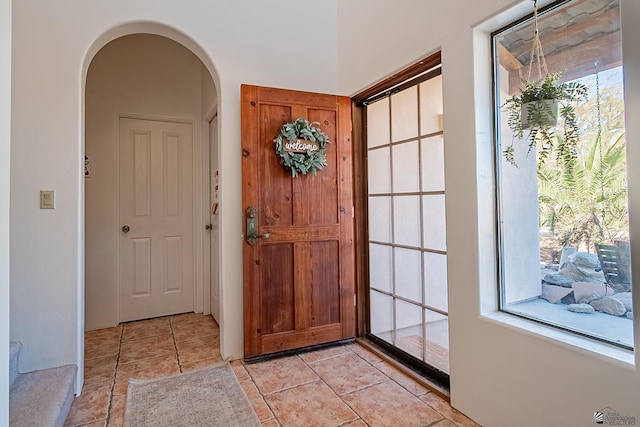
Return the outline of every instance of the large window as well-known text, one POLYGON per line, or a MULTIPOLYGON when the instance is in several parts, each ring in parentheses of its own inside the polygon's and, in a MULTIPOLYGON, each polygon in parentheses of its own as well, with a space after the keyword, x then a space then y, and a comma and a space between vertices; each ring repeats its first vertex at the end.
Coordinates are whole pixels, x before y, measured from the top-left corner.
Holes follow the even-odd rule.
POLYGON ((531 55, 534 36, 533 16, 494 33, 494 74, 496 86, 496 170, 499 242, 500 300, 501 310, 630 349, 633 349, 633 334, 626 170, 627 166, 622 78, 623 74, 618 0, 574 0, 555 3, 538 14, 538 32, 542 55, 531 55), (557 125, 538 125, 547 131, 550 139, 540 134, 535 138, 536 125, 524 130, 521 135, 512 130, 505 105, 511 97, 520 95, 526 81, 532 82, 557 71, 560 75, 559 83, 583 92, 573 101, 561 100, 557 125), (574 121, 577 133, 565 134, 574 121), (568 106, 573 109, 574 117, 563 114, 568 106))

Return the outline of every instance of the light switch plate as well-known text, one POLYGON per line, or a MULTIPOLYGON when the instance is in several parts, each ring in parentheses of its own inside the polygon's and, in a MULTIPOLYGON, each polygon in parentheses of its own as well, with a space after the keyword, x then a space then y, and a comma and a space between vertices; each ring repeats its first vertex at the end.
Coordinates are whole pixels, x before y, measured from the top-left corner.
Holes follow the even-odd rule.
POLYGON ((40 209, 55 209, 55 195, 54 190, 40 190, 40 209))

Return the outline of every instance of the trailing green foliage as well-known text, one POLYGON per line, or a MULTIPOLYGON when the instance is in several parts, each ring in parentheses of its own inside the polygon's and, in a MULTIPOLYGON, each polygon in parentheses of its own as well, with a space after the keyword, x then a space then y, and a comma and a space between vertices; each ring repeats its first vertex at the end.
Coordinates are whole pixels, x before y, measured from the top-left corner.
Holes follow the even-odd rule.
POLYGON ((586 99, 587 88, 584 84, 576 82, 564 83, 559 82, 563 73, 558 72, 547 74, 543 79, 535 82, 524 82, 524 88, 519 95, 514 95, 501 106, 508 113, 507 124, 513 134, 512 143, 502 151, 506 161, 516 166, 513 143, 515 139, 524 139, 525 129, 523 125, 521 113, 523 105, 531 103, 527 111, 529 152, 538 148, 539 164, 543 164, 554 150, 559 162, 566 164, 576 157, 576 146, 579 136, 579 128, 573 103, 580 100, 586 99), (553 100, 559 102, 558 115, 561 120, 555 125, 555 112, 545 100, 553 100))
POLYGON ((286 123, 281 129, 276 139, 274 139, 276 152, 280 158, 280 164, 291 169, 292 176, 296 177, 299 173, 305 175, 309 173, 316 174, 317 170, 322 170, 326 164, 325 147, 330 142, 328 136, 319 129, 312 125, 321 124, 317 122, 310 123, 307 119, 299 118, 292 123, 286 123), (309 150, 305 153, 298 153, 285 151, 284 146, 285 140, 293 143, 301 139, 316 142, 319 144, 320 149, 316 152, 309 150))

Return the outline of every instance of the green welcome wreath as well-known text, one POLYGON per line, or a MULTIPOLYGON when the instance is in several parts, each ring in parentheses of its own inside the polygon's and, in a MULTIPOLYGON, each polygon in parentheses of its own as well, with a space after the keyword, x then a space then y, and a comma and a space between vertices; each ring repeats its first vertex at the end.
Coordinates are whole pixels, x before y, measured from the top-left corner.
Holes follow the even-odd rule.
POLYGON ((291 169, 292 176, 295 177, 299 174, 307 175, 310 172, 315 175, 318 170, 322 170, 327 164, 325 153, 325 148, 329 141, 329 137, 318 128, 312 125, 321 123, 317 122, 310 123, 307 119, 299 118, 292 123, 288 123, 284 124, 274 142, 276 152, 280 158, 280 164, 291 169))

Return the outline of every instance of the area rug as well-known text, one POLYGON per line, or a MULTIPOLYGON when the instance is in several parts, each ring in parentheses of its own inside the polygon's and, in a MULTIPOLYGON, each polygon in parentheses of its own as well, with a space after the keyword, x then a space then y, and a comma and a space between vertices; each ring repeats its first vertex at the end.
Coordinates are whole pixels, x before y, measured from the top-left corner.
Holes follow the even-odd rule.
POLYGON ((231 367, 227 362, 218 364, 199 369, 154 380, 129 380, 125 417, 125 427, 165 427, 260 426, 262 426, 231 367))

